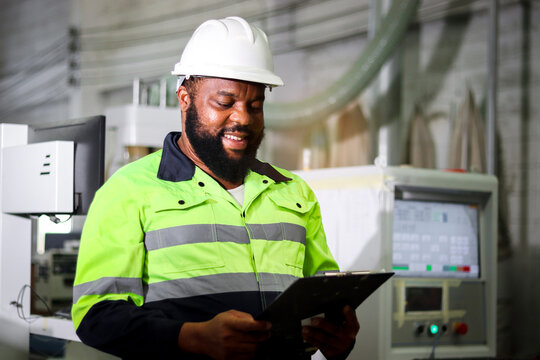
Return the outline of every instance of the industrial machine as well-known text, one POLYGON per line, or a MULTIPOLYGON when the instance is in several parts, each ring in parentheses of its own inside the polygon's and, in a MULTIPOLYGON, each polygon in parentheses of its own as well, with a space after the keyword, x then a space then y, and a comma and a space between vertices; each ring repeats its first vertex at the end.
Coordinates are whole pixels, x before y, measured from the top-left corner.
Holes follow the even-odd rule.
MULTIPOLYGON (((35 289, 31 289, 31 270, 32 240, 35 235, 36 215, 51 214, 86 215, 95 192, 104 182, 105 116, 87 118, 40 124, 34 127, 18 124, 0 124, 0 210, 0 321, 10 326, 0 326, 0 345, 6 344, 12 358, 28 359, 29 334, 38 334, 73 340, 78 340, 70 320, 36 316, 30 312, 30 298, 35 289)), ((61 289, 60 293, 49 296, 51 302, 60 298, 67 303, 67 290, 74 273, 74 254, 60 254, 52 252, 46 254, 50 259, 44 259, 40 268, 41 283, 45 284, 45 276, 53 291, 61 289)))
POLYGON ((77 256, 77 250, 57 249, 47 251, 43 254, 36 254, 32 260, 34 271, 32 288, 40 297, 36 296, 32 298, 32 313, 36 313, 50 315, 59 311, 69 312, 72 303, 73 295, 73 286, 75 275, 77 256))
POLYGON ((106 109, 107 127, 107 146, 106 153, 107 157, 106 174, 106 178, 110 177, 118 168, 128 163, 146 155, 162 147, 166 135, 171 131, 181 131, 181 111, 177 108, 170 108, 151 106, 136 104, 129 104, 106 109))
POLYGON ((367 166, 313 170, 299 173, 312 187, 319 200, 328 243, 342 270, 380 270, 395 271, 395 276, 357 309, 361 326, 356 345, 349 359, 389 359, 402 360, 436 358, 469 358, 494 356, 496 348, 496 288, 497 210, 497 180, 494 176, 408 168, 367 166))
POLYGON ((104 116, 99 116, 46 123, 31 127, 23 124, 0 124, 0 278, 0 350, 11 352, 8 357, 15 359, 28 359, 29 334, 33 334, 78 341, 71 320, 55 317, 36 316, 65 309, 68 316, 76 259, 76 249, 50 249, 35 255, 36 217, 43 214, 52 216, 65 214, 77 217, 86 215, 95 192, 118 167, 161 146, 167 132, 181 129, 181 118, 179 110, 145 106, 137 104, 107 109, 107 127, 104 116))

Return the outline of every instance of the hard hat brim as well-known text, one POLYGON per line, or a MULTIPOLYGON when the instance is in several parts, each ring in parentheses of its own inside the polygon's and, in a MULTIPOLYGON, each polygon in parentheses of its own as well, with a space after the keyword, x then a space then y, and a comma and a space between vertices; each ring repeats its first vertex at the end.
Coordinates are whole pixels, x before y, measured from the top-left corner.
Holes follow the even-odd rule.
POLYGON ((257 68, 222 66, 211 64, 204 64, 188 66, 177 63, 171 74, 179 76, 205 76, 223 78, 253 82, 262 84, 274 87, 279 86, 283 86, 284 84, 281 78, 268 70, 257 68))

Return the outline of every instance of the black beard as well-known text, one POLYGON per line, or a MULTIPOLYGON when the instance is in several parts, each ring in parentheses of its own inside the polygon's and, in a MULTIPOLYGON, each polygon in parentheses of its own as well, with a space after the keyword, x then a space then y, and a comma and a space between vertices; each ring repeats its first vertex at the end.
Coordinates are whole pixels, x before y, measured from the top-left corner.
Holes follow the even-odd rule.
POLYGON ((242 182, 255 158, 259 146, 264 136, 264 128, 257 139, 248 126, 243 125, 235 126, 231 128, 223 129, 215 136, 205 130, 199 119, 198 112, 192 102, 186 112, 185 132, 193 149, 200 160, 207 166, 209 170, 219 178, 232 183, 242 182), (244 151, 244 155, 238 159, 233 159, 228 156, 222 144, 222 137, 226 131, 240 131, 248 133, 248 146, 244 151))

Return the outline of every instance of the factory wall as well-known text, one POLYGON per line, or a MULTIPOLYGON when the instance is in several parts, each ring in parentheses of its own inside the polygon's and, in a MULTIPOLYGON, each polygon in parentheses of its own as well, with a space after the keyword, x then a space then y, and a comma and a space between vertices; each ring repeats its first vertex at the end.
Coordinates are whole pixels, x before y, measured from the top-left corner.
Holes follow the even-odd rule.
MULTIPOLYGON (((339 0, 302 2, 262 1, 191 0, 150 2, 123 0, 5 0, 0 11, 0 92, 0 122, 32 122, 102 113, 109 106, 132 103, 131 83, 137 77, 149 82, 167 75, 176 61, 192 30, 204 19, 236 14, 253 19, 269 33, 274 51, 276 69, 288 86, 268 94, 268 100, 278 102, 299 100, 324 88, 345 73, 369 42, 370 1, 339 0), (69 26, 74 26, 77 31, 69 33, 69 26)), ((501 1, 499 21, 498 155, 501 213, 499 244, 499 351, 501 355, 529 356, 540 353, 539 330, 534 322, 540 315, 540 236, 540 106, 540 41, 540 1, 501 1)), ((374 161, 381 149, 381 140, 376 129, 387 126, 398 141, 391 146, 391 163, 398 164, 415 104, 422 108, 434 141, 435 168, 447 168, 451 131, 469 89, 473 93, 476 107, 484 116, 487 90, 487 60, 488 14, 486 1, 437 1, 423 1, 418 13, 393 61, 403 65, 388 69, 357 99, 367 120, 371 139, 369 161, 374 161)), ((269 131, 261 152, 264 158, 290 169, 302 167, 302 149, 312 148, 313 167, 331 164, 328 153, 338 121, 332 118, 311 128, 269 131)))
MULTIPOLYGON (((499 283, 498 342, 500 354, 529 356, 540 351, 537 339, 540 335, 533 321, 539 318, 540 292, 536 284, 540 278, 540 194, 538 182, 540 174, 540 104, 536 100, 540 95, 540 63, 535 60, 540 54, 539 30, 540 2, 501 4, 499 22, 499 63, 497 121, 498 159, 497 167, 500 182, 499 261, 499 283)), ((414 105, 419 103, 424 109, 435 141, 436 163, 438 168, 446 168, 448 163, 449 134, 455 124, 458 112, 466 97, 468 88, 472 90, 478 109, 485 115, 487 87, 487 57, 488 11, 479 11, 438 21, 427 22, 410 30, 404 45, 402 98, 403 120, 407 121, 414 105)))
POLYGON ((69 28, 70 11, 69 0, 55 0, 31 1, 4 0, 0 12, 0 91, 0 122, 12 122, 31 123, 40 119, 66 118, 68 114, 69 92, 68 78, 69 28))

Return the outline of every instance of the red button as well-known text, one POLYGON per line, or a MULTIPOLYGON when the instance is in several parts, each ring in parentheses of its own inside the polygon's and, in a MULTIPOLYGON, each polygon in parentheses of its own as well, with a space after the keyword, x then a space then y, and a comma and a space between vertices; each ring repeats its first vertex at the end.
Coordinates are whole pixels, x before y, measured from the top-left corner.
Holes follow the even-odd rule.
POLYGON ((458 322, 453 324, 453 332, 456 334, 461 335, 465 335, 468 331, 468 327, 466 323, 464 322, 458 322))

